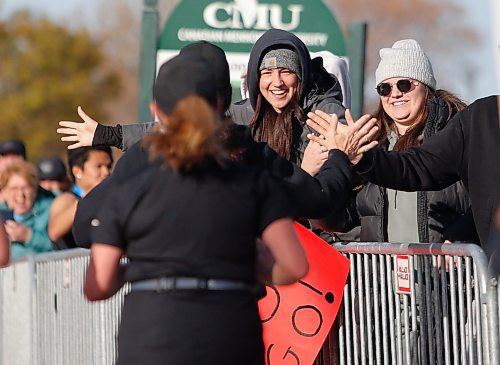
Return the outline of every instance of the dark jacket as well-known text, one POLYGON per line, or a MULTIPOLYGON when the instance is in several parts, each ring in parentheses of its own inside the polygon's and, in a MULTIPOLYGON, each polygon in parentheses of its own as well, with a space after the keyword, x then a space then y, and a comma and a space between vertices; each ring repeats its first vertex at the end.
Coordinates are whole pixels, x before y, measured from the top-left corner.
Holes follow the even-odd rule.
MULTIPOLYGON (((309 53, 303 42, 293 34, 282 30, 272 29, 265 32, 252 48, 247 69, 247 82, 249 93, 249 98, 233 104, 229 110, 232 120, 238 124, 248 125, 253 116, 259 92, 259 81, 260 75, 259 68, 262 58, 269 48, 281 45, 291 48, 297 53, 301 64, 301 82, 299 92, 301 105, 305 117, 308 112, 320 109, 330 114, 334 113, 343 121, 345 110, 342 104, 342 93, 340 84, 336 78, 324 69, 322 58, 318 57, 311 61, 309 53)), ((291 160, 300 165, 305 148, 308 142, 307 134, 315 132, 305 124, 305 120, 301 121, 295 119, 294 128, 297 132, 292 143, 294 149, 291 160)))
POLYGON ((499 96, 490 96, 476 101, 454 116, 443 130, 425 140, 423 144, 403 152, 389 152, 382 149, 375 149, 366 153, 355 167, 356 171, 371 182, 390 188, 409 191, 442 189, 460 180, 469 192, 474 221, 482 246, 488 255, 492 255, 496 247, 488 242, 488 237, 493 227, 494 213, 500 202, 500 165, 499 161, 500 151, 499 96))

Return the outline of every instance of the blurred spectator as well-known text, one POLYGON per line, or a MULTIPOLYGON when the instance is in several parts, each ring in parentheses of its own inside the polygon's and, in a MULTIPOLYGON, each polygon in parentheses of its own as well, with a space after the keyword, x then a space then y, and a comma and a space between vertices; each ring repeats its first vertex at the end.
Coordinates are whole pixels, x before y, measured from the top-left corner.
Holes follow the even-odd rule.
MULTIPOLYGON (((6 140, 1 142, 0 143, 0 176, 4 169, 11 164, 16 161, 24 161, 26 158, 26 150, 25 146, 23 142, 19 140, 6 140)), ((1 191, 0 192, 0 204, 4 201, 1 191)))
POLYGON ((0 207, 4 212, 11 212, 11 216, 6 218, 5 227, 6 232, 11 243, 11 257, 17 257, 24 254, 45 252, 53 249, 47 231, 50 206, 53 200, 53 196, 46 194, 39 194, 38 179, 36 172, 36 168, 31 164, 25 161, 17 161, 6 167, 0 176, 0 184, 6 202, 0 207))
POLYGON ((3 166, 7 166, 13 161, 26 160, 26 150, 25 145, 22 141, 18 140, 7 140, 0 143, 0 169, 3 169, 3 166))
POLYGON ((40 186, 45 189, 52 192, 54 195, 58 195, 61 193, 69 190, 71 186, 71 183, 68 176, 65 164, 60 158, 56 157, 48 157, 39 161, 37 167, 40 186))
POLYGON ((68 150, 68 160, 71 177, 74 183, 72 190, 61 194, 55 199, 50 210, 50 218, 48 228, 49 235, 56 249, 76 248, 74 239, 71 231, 78 203, 86 194, 110 175, 113 160, 110 146, 93 146, 91 147, 82 147, 71 150, 68 150))

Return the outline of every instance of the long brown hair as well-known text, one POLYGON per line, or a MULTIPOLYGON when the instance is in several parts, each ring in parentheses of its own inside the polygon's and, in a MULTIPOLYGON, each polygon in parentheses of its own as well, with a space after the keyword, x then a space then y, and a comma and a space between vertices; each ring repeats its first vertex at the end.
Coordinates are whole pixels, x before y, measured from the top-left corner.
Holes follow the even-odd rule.
POLYGON ((203 98, 193 95, 178 101, 168 119, 168 124, 164 131, 160 129, 145 138, 145 142, 149 147, 151 158, 160 156, 165 159, 165 163, 175 171, 187 171, 195 167, 202 167, 208 163, 220 161, 225 157, 226 153, 221 142, 222 131, 226 124, 221 122, 216 112, 203 98))
POLYGON ((249 124, 255 140, 261 142, 265 142, 279 154, 289 160, 292 154, 294 129, 293 121, 295 117, 300 122, 304 122, 304 113, 298 102, 299 98, 297 94, 281 113, 276 112, 272 106, 263 98, 262 94, 258 93, 255 111, 252 119, 249 124))
MULTIPOLYGON (((434 90, 424 84, 426 91, 426 99, 424 108, 421 111, 417 118, 417 122, 410 127, 408 129, 405 134, 400 136, 393 149, 395 151, 405 151, 411 147, 419 145, 422 141, 422 137, 429 115, 429 102, 432 98, 436 98, 442 100, 448 108, 448 120, 457 112, 461 110, 466 106, 465 102, 451 93, 445 90, 434 90)), ((387 140, 392 130, 394 130, 394 122, 384 110, 381 100, 377 109, 373 116, 381 122, 381 127, 376 137, 377 141, 381 144, 387 140)))

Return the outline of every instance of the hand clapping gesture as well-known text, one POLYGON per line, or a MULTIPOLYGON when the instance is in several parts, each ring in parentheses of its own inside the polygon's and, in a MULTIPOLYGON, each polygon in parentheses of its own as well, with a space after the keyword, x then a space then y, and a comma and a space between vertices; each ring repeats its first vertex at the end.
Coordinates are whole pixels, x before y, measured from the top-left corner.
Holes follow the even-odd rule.
POLYGON ((363 154, 377 145, 377 141, 371 141, 378 131, 377 120, 369 115, 363 115, 355 123, 349 110, 345 113, 347 125, 339 123, 337 115, 333 114, 331 115, 316 109, 317 111, 308 113, 308 118, 306 122, 309 126, 319 133, 320 135, 309 134, 308 137, 311 141, 315 141, 329 150, 334 149, 338 149, 344 152, 348 157, 352 164, 356 164, 361 158, 363 154))

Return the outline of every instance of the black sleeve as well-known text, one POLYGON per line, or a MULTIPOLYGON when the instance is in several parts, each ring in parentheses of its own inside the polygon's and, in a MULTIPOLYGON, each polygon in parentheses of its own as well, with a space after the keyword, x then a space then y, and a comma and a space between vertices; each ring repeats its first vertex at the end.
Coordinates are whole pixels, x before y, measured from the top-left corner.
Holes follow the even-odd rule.
POLYGON ((126 241, 124 237, 124 228, 123 215, 121 205, 123 201, 124 197, 120 192, 120 187, 111 185, 105 201, 101 203, 96 215, 92 220, 90 228, 90 235, 91 243, 97 242, 111 245, 126 250, 126 241))
POLYGON ((78 203, 72 228, 72 232, 74 237, 76 246, 83 248, 90 248, 92 241, 90 235, 90 231, 93 219, 96 218, 98 212, 102 204, 105 200, 110 191, 109 187, 112 183, 113 175, 96 186, 82 199, 78 203))
POLYGON ((309 220, 313 227, 322 229, 328 232, 340 232, 345 233, 360 225, 360 218, 357 209, 357 204, 356 200, 357 196, 356 192, 351 190, 344 199, 340 199, 327 216, 320 219, 309 220))
POLYGON ((330 151, 328 160, 323 165, 318 174, 314 178, 295 164, 287 160, 278 154, 266 144, 254 142, 248 149, 247 158, 247 163, 253 166, 258 166, 267 170, 273 175, 283 180, 283 187, 292 204, 294 216, 302 218, 321 218, 327 215, 338 205, 342 205, 349 194, 351 185, 352 171, 348 158, 344 153, 338 150, 330 151))
POLYGON ((443 233, 443 240, 449 240, 453 242, 460 242, 475 243, 479 242, 479 238, 473 216, 472 210, 470 206, 466 213, 464 214, 452 224, 447 227, 443 233))
POLYGON ((92 145, 105 145, 122 149, 122 126, 119 124, 115 126, 106 126, 98 124, 96 129, 94 135, 92 142, 92 145))
POLYGON ((281 183, 278 179, 264 171, 262 171, 257 187, 257 193, 260 211, 258 225, 259 235, 261 235, 268 225, 279 219, 287 217, 292 218, 292 209, 288 198, 284 191, 281 183))
POLYGON ((325 217, 334 210, 342 209, 347 202, 351 190, 352 170, 347 156, 342 152, 338 150, 331 150, 327 159, 316 176, 312 177, 298 166, 293 164, 293 173, 289 176, 284 178, 284 185, 288 195, 292 197, 297 216, 312 219, 325 217))
POLYGON ((460 113, 453 118, 443 130, 425 140, 423 144, 403 152, 390 152, 377 148, 367 152, 359 163, 355 166, 355 170, 366 179, 376 184, 384 187, 406 191, 433 190, 440 190, 460 180, 464 155, 465 143, 460 121, 455 119, 459 118, 460 113))

